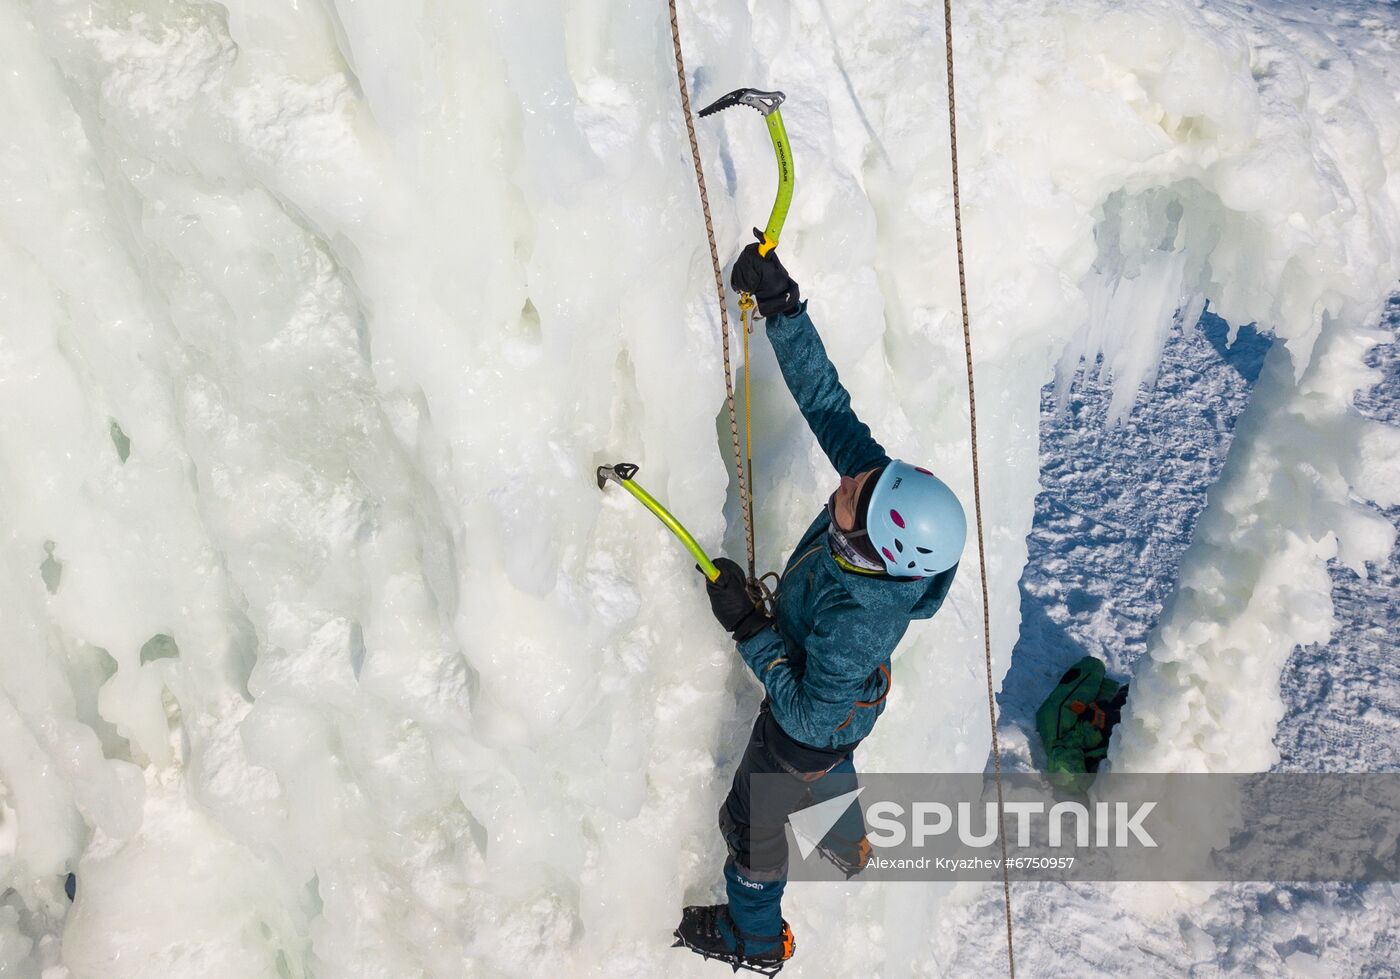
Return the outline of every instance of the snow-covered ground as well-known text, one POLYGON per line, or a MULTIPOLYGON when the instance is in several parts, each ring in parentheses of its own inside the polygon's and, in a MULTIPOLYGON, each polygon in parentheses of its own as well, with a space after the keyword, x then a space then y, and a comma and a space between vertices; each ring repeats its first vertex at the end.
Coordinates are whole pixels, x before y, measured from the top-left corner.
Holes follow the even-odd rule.
MULTIPOLYGON (((1256 381, 1270 341, 1247 329, 1226 348, 1226 324, 1208 314, 1195 331, 1173 331, 1155 388, 1121 427, 1108 422, 1112 385, 1079 376, 1066 412, 1059 412, 1053 384, 1043 391, 1041 490, 1022 583, 1023 627, 999 700, 1007 767, 1035 767, 1041 758, 1032 714, 1068 663, 1087 653, 1102 658, 1118 678, 1130 678, 1176 582, 1179 561, 1230 448, 1233 429, 1256 381)), ((1230 884, 1194 890, 1194 899, 1160 914, 1134 911, 1130 884, 1015 884, 1013 889, 1019 973, 1039 976, 1061 971, 1153 976, 1393 976, 1400 960, 1400 889, 1396 886, 1230 884)), ((1395 656, 1399 602, 1400 547, 1362 576, 1333 563, 1335 626, 1330 641, 1296 648, 1281 679, 1287 711, 1278 729, 1279 771, 1396 771, 1400 766, 1400 660, 1395 656)), ((938 958, 947 975, 967 975, 999 969, 1005 956, 1000 888, 965 893, 968 903, 951 916, 938 958)), ((1378 383, 1356 396, 1361 414, 1393 425, 1400 421, 1400 308, 1396 300, 1384 326, 1394 339, 1372 349, 1366 360, 1380 372, 1378 383)), ((1400 507, 1382 511, 1400 527, 1400 507)))
MULTIPOLYGON (((759 693, 712 621, 689 559, 640 507, 592 485, 596 465, 627 458, 706 544, 738 552, 711 278, 676 94, 665 6, 652 0, 290 4, 264 0, 0 0, 0 856, 0 974, 28 979, 712 974, 665 940, 683 902, 716 895, 721 848, 713 821, 759 693)), ((1397 430, 1353 408, 1400 265, 1400 24, 1394 3, 994 0, 957 5, 961 166, 985 467, 994 660, 1011 752, 1030 765, 1025 710, 1074 643, 1102 652, 1136 687, 1113 758, 1123 768, 1260 769, 1279 763, 1382 765, 1393 703, 1365 683, 1393 612, 1333 614, 1393 592, 1393 578, 1346 579, 1392 552, 1394 524, 1363 501, 1400 506, 1397 430), (1057 378, 1076 436, 1042 438, 1043 386, 1057 378), (1232 325, 1253 322, 1275 339, 1267 355, 1197 318, 1206 304, 1232 325), (1084 358, 1109 372, 1088 411, 1070 381, 1084 358), (1151 382, 1190 422, 1133 407, 1151 382), (1321 651, 1341 640, 1358 666, 1335 680, 1321 651), (1278 720, 1326 707, 1327 726, 1280 733, 1278 720), (1117 466, 1092 512, 1072 494, 1117 466), (1035 573, 1058 554, 1082 585, 1035 573)), ((691 89, 698 104, 741 85, 785 88, 799 190, 781 246, 862 414, 893 453, 932 464, 964 495, 971 488, 947 160, 941 5, 910 0, 682 1, 691 89)), ((1131 971, 1200 961, 1228 973, 1279 959, 1306 970, 1320 950, 1384 964, 1390 891, 1240 889, 1129 901, 1094 889, 1017 893, 1028 974, 1131 971), (1142 910, 1174 903, 1203 916, 1189 929, 1142 910), (1068 901, 1085 913, 1069 939, 1048 914, 1068 901), (1088 929, 1111 913, 1119 933, 1088 929)), ((996 928, 983 941, 947 888, 793 887, 794 975, 951 974, 998 967, 996 928)), ((988 751, 976 563, 969 558, 943 612, 903 643, 890 710, 859 756, 871 770, 978 770, 988 751)), ((793 409, 761 335, 755 350, 759 562, 775 567, 830 490, 832 475, 793 409)), ((726 113, 701 129, 716 223, 727 257, 768 212, 772 149, 751 113, 726 113)))
MULTIPOLYGON (((1400 545, 1384 562, 1370 564, 1364 577, 1334 561, 1330 566, 1337 623, 1330 642, 1297 647, 1291 657, 1281 682, 1288 710, 1274 738, 1281 754, 1279 770, 1400 772, 1400 638, 1400 545)), ((1400 427, 1400 342, 1379 345, 1367 355, 1367 362, 1384 375, 1378 384, 1357 394, 1356 403, 1360 415, 1400 427)), ((1400 333, 1400 301, 1392 300, 1385 327, 1400 333)), ((1381 508, 1387 519, 1400 528, 1400 506, 1381 508)), ((1391 959, 1400 962, 1400 950, 1391 959)))

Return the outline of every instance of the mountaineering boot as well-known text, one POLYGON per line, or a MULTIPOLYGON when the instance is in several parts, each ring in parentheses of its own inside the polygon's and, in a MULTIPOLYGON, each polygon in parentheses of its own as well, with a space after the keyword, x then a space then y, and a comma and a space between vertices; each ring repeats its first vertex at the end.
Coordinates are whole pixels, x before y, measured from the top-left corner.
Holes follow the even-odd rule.
POLYGON ((706 906, 689 906, 684 909, 681 923, 675 931, 676 947, 684 946, 708 959, 715 959, 731 966, 735 973, 741 968, 768 976, 774 976, 793 954, 795 943, 788 923, 783 920, 780 934, 763 936, 741 932, 734 923, 727 904, 706 906))
POLYGON ((845 840, 837 841, 830 835, 817 845, 817 852, 841 871, 848 880, 860 873, 867 867, 872 852, 871 846, 867 838, 863 836, 853 844, 845 840))
POLYGON ((790 928, 781 916, 781 898, 787 882, 781 877, 775 880, 759 880, 741 872, 732 858, 725 862, 724 871, 728 903, 723 905, 686 907, 682 921, 675 932, 678 942, 707 958, 717 958, 731 965, 736 970, 744 968, 770 976, 776 973, 793 953, 794 944, 790 928))

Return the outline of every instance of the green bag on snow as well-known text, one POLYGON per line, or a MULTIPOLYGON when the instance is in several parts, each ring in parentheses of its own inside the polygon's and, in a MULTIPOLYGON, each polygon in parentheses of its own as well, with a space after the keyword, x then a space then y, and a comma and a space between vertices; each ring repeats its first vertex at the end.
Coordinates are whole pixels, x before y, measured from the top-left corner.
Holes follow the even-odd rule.
POLYGON ((1104 663, 1087 655, 1074 664, 1061 678, 1057 686, 1036 712, 1036 725, 1046 753, 1046 769, 1050 776, 1095 774, 1106 753, 1112 729, 1118 723, 1129 688, 1106 677, 1104 663))

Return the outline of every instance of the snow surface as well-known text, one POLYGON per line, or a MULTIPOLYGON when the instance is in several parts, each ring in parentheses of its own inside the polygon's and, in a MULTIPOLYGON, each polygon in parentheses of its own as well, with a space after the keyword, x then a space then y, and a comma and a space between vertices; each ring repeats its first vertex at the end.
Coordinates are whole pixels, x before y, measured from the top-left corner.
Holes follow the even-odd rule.
MULTIPOLYGON (((1043 390, 1041 490, 1022 585, 1023 629, 999 697, 1004 763, 1011 768, 1037 768, 1042 762, 1033 712, 1063 669, 1086 652, 1104 659, 1118 678, 1129 678, 1171 594, 1182 556, 1225 460, 1270 342, 1245 328, 1231 348, 1224 345, 1225 324, 1208 313, 1197 330, 1173 330, 1154 391, 1121 427, 1105 426, 1114 394, 1110 384, 1080 377, 1070 411, 1058 412, 1053 384, 1043 390)), ((1400 888, 1393 884, 1351 885, 1241 884, 1186 888, 1164 900, 1161 886, 1015 884, 1018 972, 1037 976, 1076 970, 1106 975, 1197 976, 1392 976, 1400 956, 1400 888)), ((1295 648, 1282 678, 1287 713, 1277 728, 1278 771, 1396 771, 1400 764, 1400 663, 1394 655, 1400 549, 1384 562, 1368 566, 1366 579, 1333 562, 1335 620, 1331 641, 1295 648)), ((1000 890, 967 888, 965 905, 949 912, 936 960, 948 976, 992 972, 1004 967, 1004 933, 1000 890)), ((1384 326, 1394 341, 1371 350, 1366 361, 1382 372, 1378 384, 1355 399, 1363 415, 1394 424, 1400 399, 1400 301, 1398 296, 1384 326)), ((1400 509, 1390 507, 1384 515, 1400 526, 1400 509)))
POLYGON ((1233 345, 1227 345, 1229 325, 1208 311, 1194 326, 1174 323, 1153 390, 1120 426, 1110 423, 1115 386, 1086 369, 1076 377, 1071 398, 1062 405, 1053 383, 1042 393, 1040 487, 1021 585, 1021 631, 998 697, 1004 752, 1020 769, 1041 770, 1044 760, 1035 727, 1034 712, 1067 668, 1087 653, 1105 661, 1110 675, 1130 679, 1176 582, 1179 564, 1189 545, 1210 489, 1225 465, 1240 415, 1246 408, 1271 342, 1249 326, 1239 330, 1233 345))
MULTIPOLYGON (((1276 767, 1289 770, 1400 772, 1400 659, 1395 653, 1400 624, 1400 542, 1385 561, 1367 566, 1364 576, 1334 560, 1328 564, 1333 583, 1332 597, 1337 621, 1329 643, 1295 647, 1281 680, 1287 710, 1274 738, 1281 757, 1276 767)), ((1382 380, 1373 388, 1359 392, 1355 403, 1363 416, 1400 427, 1400 341, 1377 347, 1367 355, 1367 364, 1382 372, 1382 380)), ((1386 327, 1400 333, 1400 299, 1392 299, 1386 327)), ((1390 522, 1400 528, 1400 507, 1392 505, 1381 510, 1390 522)))
MULTIPOLYGON (((40 978, 710 974, 704 964, 665 947, 681 903, 716 895, 721 847, 712 821, 759 694, 710 618, 688 558, 631 500, 593 488, 596 465, 627 458, 705 543, 737 554, 742 541, 726 473, 716 314, 661 3, 279 3, 250 0, 0 0, 0 521, 0 974, 40 978)), ((1194 528, 1178 519, 1179 580, 1154 629, 1133 632, 1135 697, 1113 757, 1122 767, 1243 770, 1277 763, 1290 656, 1333 635, 1335 567, 1360 572, 1392 553, 1394 527, 1363 501, 1400 505, 1396 430, 1353 409, 1400 265, 1400 29, 1393 4, 998 2, 958 5, 960 145, 989 536, 995 680, 1017 679, 1018 589, 1037 506, 1042 385, 1069 406, 1082 358, 1112 374, 1103 425, 1127 425, 1173 331, 1190 337, 1203 308, 1276 337, 1234 434, 1194 528)), ((783 248, 861 413, 895 454, 931 463, 963 494, 970 488, 937 7, 922 2, 681 3, 692 91, 699 104, 739 85, 785 88, 799 185, 783 248)), ((979 770, 988 752, 975 562, 969 559, 944 612, 903 643, 890 711, 858 759, 866 769, 979 770)), ((787 911, 803 947, 793 975, 939 974, 960 909, 945 888, 794 887, 787 911)), ((759 337, 755 352, 759 561, 777 566, 832 484, 759 337)), ((772 152, 752 116, 728 112, 701 131, 720 241, 737 245, 768 210, 772 152)), ((1210 898, 1157 893, 1115 911, 1146 953, 1184 943, 1209 962, 1215 936, 1161 930, 1162 908, 1210 898)), ((1244 961, 1299 921, 1286 891, 1269 891, 1279 914, 1218 919, 1244 961)), ((1376 930, 1351 893, 1323 905, 1354 948, 1376 930)), ((1298 972, 1325 968, 1317 947, 1286 936, 1280 956, 1298 972)), ((1077 931, 1086 961, 1111 972, 1118 940, 1077 931)), ((1057 939, 1031 915, 1021 944, 1054 960, 1057 939)), ((1089 614, 1045 593, 1044 617, 1089 614)))

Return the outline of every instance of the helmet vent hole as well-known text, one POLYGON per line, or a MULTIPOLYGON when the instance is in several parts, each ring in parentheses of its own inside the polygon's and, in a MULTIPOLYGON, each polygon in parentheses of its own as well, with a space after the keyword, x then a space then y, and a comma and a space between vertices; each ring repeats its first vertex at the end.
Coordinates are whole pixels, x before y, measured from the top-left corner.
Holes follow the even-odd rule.
POLYGON ((933 474, 928 470, 922 467, 914 467, 917 472, 932 476, 933 474))
POLYGON ((922 547, 916 547, 917 551, 922 554, 927 554, 931 553, 931 549, 922 547))
POLYGON ((881 550, 883 555, 889 560, 893 562, 897 560, 894 554, 887 548, 882 547, 881 550))
POLYGON ((900 513, 896 510, 891 509, 889 513, 891 520, 901 529, 905 528, 906 524, 900 513))
POLYGON ((896 549, 898 552, 902 553, 903 551, 902 541, 896 538, 894 541, 896 549))
POLYGON ((908 569, 913 569, 915 566, 915 562, 911 560, 908 564, 908 569))

